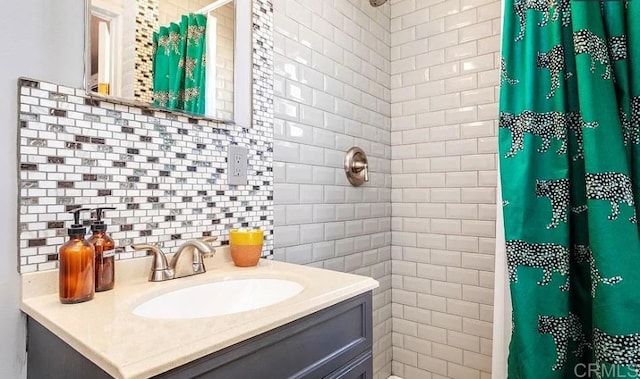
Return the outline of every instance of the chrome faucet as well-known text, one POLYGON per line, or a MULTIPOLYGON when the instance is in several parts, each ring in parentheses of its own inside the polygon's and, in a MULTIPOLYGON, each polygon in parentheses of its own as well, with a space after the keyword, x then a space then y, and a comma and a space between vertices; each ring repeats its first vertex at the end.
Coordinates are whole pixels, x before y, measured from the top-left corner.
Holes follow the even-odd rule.
POLYGON ((135 250, 147 250, 152 252, 154 256, 151 271, 149 277, 149 281, 155 282, 176 279, 181 277, 204 273, 206 271, 203 260, 203 254, 214 254, 215 250, 208 242, 216 241, 217 237, 206 237, 199 239, 189 240, 180 246, 172 258, 169 264, 166 256, 156 245, 147 244, 130 246, 135 250), (191 253, 192 259, 191 272, 181 273, 177 273, 178 263, 180 258, 184 252, 191 253))

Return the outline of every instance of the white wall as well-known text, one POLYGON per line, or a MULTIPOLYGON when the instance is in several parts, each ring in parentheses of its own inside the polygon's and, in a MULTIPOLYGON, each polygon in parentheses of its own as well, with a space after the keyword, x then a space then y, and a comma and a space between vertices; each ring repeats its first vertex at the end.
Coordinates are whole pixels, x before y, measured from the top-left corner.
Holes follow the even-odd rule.
POLYGON ((390 268, 390 222, 391 208, 389 74, 390 35, 389 30, 389 4, 373 9, 367 0, 276 0, 274 4, 274 228, 275 259, 371 276, 381 282, 373 297, 374 378, 388 378, 391 369, 390 268), (354 188, 348 183, 343 167, 345 153, 354 144, 363 148, 369 158, 370 182, 354 188))
POLYGON ((500 33, 500 0, 447 0, 443 1, 391 0, 392 178, 393 182, 392 201, 393 373, 406 379, 441 378, 470 379, 491 378, 493 292, 494 276, 497 123, 497 112, 500 33))
POLYGON ((4 242, 0 253, 0 342, 0 378, 18 378, 26 376, 25 359, 25 325, 19 309, 20 288, 17 270, 17 163, 16 156, 17 126, 17 77, 26 76, 81 88, 83 75, 84 3, 78 0, 24 0, 18 1, 2 0, 0 16, 0 34, 4 36, 0 56, 0 135, 0 149, 3 157, 0 161, 0 175, 3 179, 0 188, 0 207, 4 214, 0 219, 0 240, 4 242))

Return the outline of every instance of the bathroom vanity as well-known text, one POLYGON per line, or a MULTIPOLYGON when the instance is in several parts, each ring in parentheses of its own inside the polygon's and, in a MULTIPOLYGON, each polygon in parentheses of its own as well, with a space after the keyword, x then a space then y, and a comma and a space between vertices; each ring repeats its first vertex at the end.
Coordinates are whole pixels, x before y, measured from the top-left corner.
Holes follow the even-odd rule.
MULTIPOLYGON (((370 278, 280 262, 262 260, 257 268, 236 268, 229 260, 228 249, 220 249, 215 258, 206 260, 208 273, 161 283, 146 282, 146 269, 150 264, 149 259, 139 259, 120 262, 116 272, 120 273, 114 290, 97 294, 95 299, 86 303, 71 305, 59 304, 55 290, 55 276, 50 272, 23 275, 23 298, 22 309, 28 316, 28 378, 182 378, 372 378, 372 291, 378 283, 370 278), (299 283, 303 288, 301 292, 275 304, 251 310, 208 317, 178 319, 139 317, 132 311, 146 301, 170 292, 219 281, 247 280, 256 278, 277 278, 299 283)), ((191 299, 206 302, 208 298, 191 299)))

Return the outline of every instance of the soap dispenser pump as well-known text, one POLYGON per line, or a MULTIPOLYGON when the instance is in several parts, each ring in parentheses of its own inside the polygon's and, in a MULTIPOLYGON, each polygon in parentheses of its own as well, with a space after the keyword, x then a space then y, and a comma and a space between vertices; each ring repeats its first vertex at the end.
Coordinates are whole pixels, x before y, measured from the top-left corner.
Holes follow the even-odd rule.
POLYGON ((96 215, 96 219, 91 225, 92 236, 86 241, 94 247, 95 251, 95 291, 98 292, 110 290, 114 287, 115 277, 115 242, 106 232, 107 226, 102 219, 104 211, 117 209, 113 207, 99 207, 95 209, 96 215))
POLYGON ((83 208, 78 208, 68 212, 73 214, 74 222, 68 230, 69 239, 59 250, 59 295, 60 301, 64 304, 79 303, 93 299, 94 295, 94 247, 85 240, 86 228, 80 223, 80 212, 90 210, 83 208))

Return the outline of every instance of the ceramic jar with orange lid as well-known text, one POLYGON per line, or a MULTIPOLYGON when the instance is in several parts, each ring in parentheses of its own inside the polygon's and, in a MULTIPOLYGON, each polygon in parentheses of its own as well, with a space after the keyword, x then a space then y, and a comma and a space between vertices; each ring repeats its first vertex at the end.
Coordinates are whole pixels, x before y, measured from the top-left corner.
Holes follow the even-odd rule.
POLYGON ((258 229, 230 229, 229 239, 231 255, 234 264, 239 267, 249 267, 257 265, 258 262, 261 256, 264 236, 262 230, 258 229))

